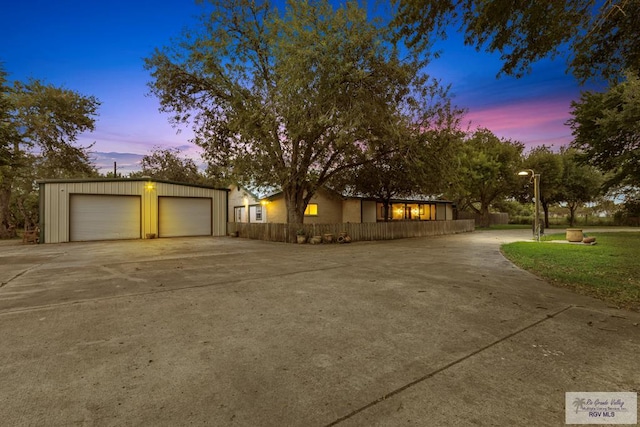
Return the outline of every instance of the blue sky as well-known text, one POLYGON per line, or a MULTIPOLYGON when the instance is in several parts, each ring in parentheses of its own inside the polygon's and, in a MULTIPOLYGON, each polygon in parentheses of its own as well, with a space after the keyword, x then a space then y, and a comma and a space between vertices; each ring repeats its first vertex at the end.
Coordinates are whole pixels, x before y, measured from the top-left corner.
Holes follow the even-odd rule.
MULTIPOLYGON (((97 2, 89 0, 27 1, 3 4, 3 24, 0 28, 0 59, 11 80, 24 80, 32 77, 97 97, 101 102, 95 133, 82 135, 79 142, 85 145, 95 142, 93 149, 97 162, 103 171, 112 170, 114 159, 122 172, 136 170, 139 158, 155 146, 179 148, 191 156, 197 156, 198 148, 189 143, 191 132, 184 127, 180 133, 168 123, 166 114, 158 113, 158 100, 147 95, 150 76, 143 68, 143 58, 149 56, 155 48, 170 44, 172 38, 179 37, 184 27, 195 27, 201 8, 190 0, 145 0, 97 2)), ((444 54, 428 67, 429 74, 451 84, 455 104, 468 109, 466 120, 470 120, 472 129, 479 126, 490 128, 497 136, 521 141, 529 147, 542 144, 558 147, 571 141, 571 131, 564 124, 569 117, 570 102, 579 98, 580 88, 572 76, 565 74, 565 58, 542 61, 534 65, 532 74, 519 79, 508 77, 495 78, 501 66, 498 56, 476 52, 473 48, 463 46, 461 35, 452 33, 446 41, 438 43, 444 54)))

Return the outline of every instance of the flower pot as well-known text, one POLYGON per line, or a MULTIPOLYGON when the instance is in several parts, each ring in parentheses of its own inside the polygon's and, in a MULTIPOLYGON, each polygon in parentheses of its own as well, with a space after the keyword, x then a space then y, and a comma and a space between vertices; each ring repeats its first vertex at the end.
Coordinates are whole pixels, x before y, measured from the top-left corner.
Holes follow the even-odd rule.
POLYGON ((566 240, 570 242, 581 242, 583 239, 583 230, 581 229, 573 228, 569 228, 567 229, 566 230, 566 240))

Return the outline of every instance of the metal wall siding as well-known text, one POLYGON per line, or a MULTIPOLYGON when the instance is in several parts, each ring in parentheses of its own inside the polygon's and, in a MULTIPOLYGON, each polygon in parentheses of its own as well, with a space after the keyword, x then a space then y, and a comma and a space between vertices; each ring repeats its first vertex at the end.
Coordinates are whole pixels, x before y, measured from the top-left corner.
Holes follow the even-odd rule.
POLYGON ((212 215, 213 219, 212 230, 212 234, 215 236, 223 236, 227 234, 227 200, 225 191, 215 190, 213 201, 213 210, 212 215))
POLYGON ((190 197, 202 197, 211 198, 213 203, 212 216, 212 235, 217 236, 226 235, 227 209, 226 191, 199 187, 192 187, 184 185, 162 183, 151 181, 153 188, 147 189, 145 181, 92 181, 88 182, 45 182, 43 186, 43 199, 44 203, 43 214, 44 242, 51 243, 69 242, 69 194, 117 195, 136 195, 142 197, 141 219, 142 223, 142 239, 148 234, 158 234, 158 197, 163 196, 190 197))

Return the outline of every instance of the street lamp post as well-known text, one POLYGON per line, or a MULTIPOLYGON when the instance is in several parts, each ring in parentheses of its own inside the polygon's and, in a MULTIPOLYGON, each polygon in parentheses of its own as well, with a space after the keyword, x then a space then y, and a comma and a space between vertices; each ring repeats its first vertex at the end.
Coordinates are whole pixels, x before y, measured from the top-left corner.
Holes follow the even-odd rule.
POLYGON ((531 169, 519 171, 518 175, 522 176, 526 176, 531 175, 532 179, 534 183, 534 200, 535 206, 534 227, 533 234, 536 241, 540 242, 540 224, 539 220, 540 212, 539 213, 540 205, 540 191, 539 186, 540 178, 540 174, 537 174, 531 169))

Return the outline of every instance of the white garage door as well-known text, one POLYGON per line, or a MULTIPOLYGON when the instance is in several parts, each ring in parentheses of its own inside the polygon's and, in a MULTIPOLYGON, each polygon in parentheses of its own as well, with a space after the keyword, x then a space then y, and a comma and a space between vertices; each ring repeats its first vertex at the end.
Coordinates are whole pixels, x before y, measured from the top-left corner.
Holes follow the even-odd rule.
POLYGON ((212 198, 160 197, 158 200, 159 206, 159 237, 198 236, 207 236, 212 234, 212 198))
POLYGON ((75 194, 70 196, 70 241, 77 241, 127 239, 139 239, 141 235, 141 200, 139 196, 93 195, 85 195, 75 194))

